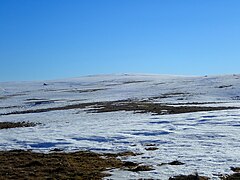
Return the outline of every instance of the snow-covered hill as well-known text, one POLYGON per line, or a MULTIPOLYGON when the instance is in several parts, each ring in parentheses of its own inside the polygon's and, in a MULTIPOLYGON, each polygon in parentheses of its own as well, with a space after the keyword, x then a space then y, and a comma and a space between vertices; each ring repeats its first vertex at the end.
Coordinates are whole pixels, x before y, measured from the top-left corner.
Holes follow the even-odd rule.
POLYGON ((239 109, 231 109, 182 113, 171 113, 167 111, 162 113, 154 113, 152 106, 143 112, 138 113, 138 107, 132 110, 133 103, 124 108, 116 108, 127 102, 135 102, 134 106, 155 105, 181 107, 190 107, 194 106, 203 107, 240 107, 240 75, 192 77, 160 75, 122 74, 120 75, 102 75, 52 81, 24 82, 8 82, 0 83, 0 122, 29 122, 40 123, 33 127, 6 129, 0 129, 0 150, 19 149, 32 149, 36 151, 47 151, 57 148, 67 151, 83 150, 104 151, 112 152, 128 150, 144 154, 135 157, 131 157, 133 161, 142 162, 154 166, 155 170, 139 173, 114 170, 112 178, 117 179, 157 178, 166 179, 173 175, 192 173, 196 171, 207 176, 218 179, 216 174, 229 173, 229 166, 240 166, 239 158, 240 154, 240 114, 239 109), (179 166, 159 165, 159 164, 173 161, 178 160, 186 164, 179 166), (103 107, 107 101, 112 103, 110 109, 103 112, 94 112, 103 107), (155 151, 148 151, 146 147, 151 145, 155 147, 155 151))

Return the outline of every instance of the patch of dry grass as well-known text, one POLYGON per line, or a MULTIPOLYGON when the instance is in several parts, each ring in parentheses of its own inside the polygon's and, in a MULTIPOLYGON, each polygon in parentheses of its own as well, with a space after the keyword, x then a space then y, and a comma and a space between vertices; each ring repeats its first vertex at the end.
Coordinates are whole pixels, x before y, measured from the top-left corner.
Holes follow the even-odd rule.
POLYGON ((127 170, 135 171, 148 171, 153 169, 149 166, 145 165, 139 165, 138 163, 128 162, 124 162, 117 157, 121 156, 125 156, 136 155, 130 152, 115 154, 101 154, 85 151, 74 152, 70 153, 60 152, 49 153, 47 154, 41 153, 37 153, 30 151, 15 150, 13 151, 0 151, 0 179, 85 179, 101 179, 109 174, 102 172, 115 168, 119 168, 127 170))
POLYGON ((27 127, 32 127, 36 125, 35 123, 30 122, 26 122, 22 121, 24 122, 0 122, 0 129, 7 129, 12 128, 27 127))

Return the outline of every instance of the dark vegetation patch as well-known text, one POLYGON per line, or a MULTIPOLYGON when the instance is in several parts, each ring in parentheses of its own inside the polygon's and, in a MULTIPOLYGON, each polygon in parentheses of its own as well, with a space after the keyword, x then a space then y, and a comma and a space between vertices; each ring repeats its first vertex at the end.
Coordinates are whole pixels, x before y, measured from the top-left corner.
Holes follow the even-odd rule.
POLYGON ((240 174, 240 167, 230 167, 230 169, 234 172, 239 172, 240 174))
POLYGON ((145 144, 143 145, 148 147, 151 146, 156 146, 156 144, 152 143, 147 143, 145 144))
POLYGON ((138 154, 131 151, 124 151, 126 152, 121 152, 116 154, 106 153, 104 153, 108 156, 115 157, 122 157, 135 156, 140 155, 142 154, 138 154))
POLYGON ((210 178, 204 176, 200 176, 196 173, 195 175, 182 175, 171 177, 170 176, 169 180, 209 180, 210 178))
POLYGON ((12 128, 27 127, 32 127, 36 125, 35 123, 30 122, 26 122, 22 121, 24 122, 0 122, 0 129, 7 129, 12 128))
POLYGON ((0 115, 5 115, 20 114, 36 113, 48 112, 51 111, 63 110, 78 109, 82 109, 88 106, 92 105, 92 103, 85 103, 81 104, 70 105, 58 107, 47 108, 43 108, 31 110, 16 111, 7 113, 1 114, 0 115))
POLYGON ((134 167, 138 166, 138 163, 137 163, 130 161, 125 161, 123 165, 126 167, 134 167))
POLYGON ((168 165, 182 165, 186 164, 176 160, 168 163, 163 163, 159 164, 159 166, 168 165))
POLYGON ((51 149, 50 152, 62 152, 63 150, 64 149, 55 148, 53 149, 51 149))
POLYGON ((121 84, 133 84, 140 83, 149 82, 147 81, 126 81, 121 84))
POLYGON ((228 102, 185 102, 183 103, 167 103, 167 105, 200 105, 215 104, 226 103, 228 102))
POLYGON ((115 112, 118 111, 133 111, 136 113, 151 113, 156 115, 175 114, 186 113, 204 111, 214 111, 218 110, 237 109, 237 107, 222 107, 190 106, 172 106, 164 104, 148 102, 144 102, 131 100, 123 100, 121 101, 112 101, 100 102, 86 103, 76 104, 59 107, 44 108, 31 110, 18 111, 0 114, 1 115, 21 114, 34 113, 39 113, 53 111, 62 110, 79 109, 83 109, 88 107, 91 109, 87 109, 84 111, 91 113, 115 112))
POLYGON ((159 149, 156 147, 148 147, 144 149, 148 151, 154 151, 159 149))
POLYGON ((177 92, 173 92, 171 93, 165 93, 158 96, 156 96, 148 98, 148 100, 152 101, 153 100, 161 99, 165 98, 180 97, 186 97, 191 95, 188 93, 177 92))
POLYGON ((150 171, 154 170, 151 166, 145 165, 138 165, 135 167, 131 167, 128 169, 127 170, 135 172, 144 171, 150 171))
MULTIPOLYGON (((180 175, 168 178, 170 179, 168 180, 208 180, 211 178, 204 176, 199 176, 197 172, 195 175, 180 175)), ((240 172, 229 175, 216 175, 222 180, 240 180, 240 173, 238 173, 240 172)))
POLYGON ((216 87, 221 89, 222 88, 226 88, 234 86, 232 85, 223 85, 216 87))
POLYGON ((25 100, 28 101, 43 101, 48 99, 36 98, 29 98, 25 100))
POLYGON ((1 109, 8 109, 15 108, 19 108, 21 106, 3 106, 1 107, 0 108, 1 109))
POLYGON ((240 180, 240 167, 230 167, 230 169, 235 173, 228 175, 224 174, 226 175, 220 175, 220 177, 219 175, 220 179, 225 180, 240 180))
POLYGON ((66 101, 70 102, 75 102, 86 101, 88 99, 73 99, 69 100, 66 101))
POLYGON ((222 177, 219 177, 223 180, 240 180, 240 173, 233 173, 235 174, 227 175, 226 175, 222 177))
POLYGON ((0 169, 0 179, 101 179, 109 174, 103 172, 110 169, 119 168, 127 170, 136 171, 144 171, 153 170, 149 166, 143 165, 139 165, 138 163, 130 162, 124 162, 116 157, 124 155, 122 154, 99 154, 91 152, 86 151, 82 151, 70 153, 60 152, 55 152, 47 154, 41 153, 37 153, 30 151, 15 150, 13 151, 0 151, 0 160, 1 164, 0 169))
POLYGON ((133 111, 136 113, 150 113, 158 115, 173 114, 187 113, 192 112, 207 111, 224 110, 228 109, 232 109, 235 107, 213 107, 193 106, 173 106, 157 103, 146 102, 132 101, 117 101, 113 102, 102 102, 98 103, 91 108, 88 112, 97 113, 107 112, 122 111, 133 111))

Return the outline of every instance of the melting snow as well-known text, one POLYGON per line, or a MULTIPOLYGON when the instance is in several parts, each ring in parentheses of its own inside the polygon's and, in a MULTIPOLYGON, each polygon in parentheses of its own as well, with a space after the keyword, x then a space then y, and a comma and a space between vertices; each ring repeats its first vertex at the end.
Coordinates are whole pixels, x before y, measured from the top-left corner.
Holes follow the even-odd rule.
POLYGON ((156 102, 175 104, 182 103, 208 103, 200 106, 240 106, 240 75, 235 75, 200 77, 167 76, 159 75, 143 75, 125 74, 121 75, 91 76, 65 80, 41 82, 12 82, 0 83, 0 122, 16 122, 25 121, 42 123, 34 127, 7 129, 0 130, 0 150, 19 149, 29 149, 46 152, 57 147, 66 151, 89 150, 100 152, 134 151, 143 154, 128 159, 151 165, 156 169, 152 171, 136 173, 118 170, 112 170, 112 179, 119 179, 155 178, 166 179, 174 175, 189 174, 197 171, 201 175, 205 175, 217 179, 216 174, 230 173, 230 166, 240 166, 239 158, 240 154, 240 110, 229 110, 206 112, 200 112, 170 115, 161 115, 143 114, 123 111, 100 113, 88 113, 81 109, 54 111, 33 114, 3 115, 5 113, 17 111, 34 109, 56 107, 87 102, 93 102, 123 100, 131 98, 142 100, 151 99, 156 102), (159 167, 159 164, 173 161, 178 160, 186 164, 177 166, 164 165, 159 167), (154 144, 158 149, 154 151, 147 151, 145 144, 154 144))

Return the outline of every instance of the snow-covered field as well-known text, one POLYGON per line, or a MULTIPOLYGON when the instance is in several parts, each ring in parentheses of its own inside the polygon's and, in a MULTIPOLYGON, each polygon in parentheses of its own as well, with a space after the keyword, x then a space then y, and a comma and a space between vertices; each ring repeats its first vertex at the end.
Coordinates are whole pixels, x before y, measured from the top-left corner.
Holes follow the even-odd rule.
POLYGON ((112 170, 112 179, 134 179, 143 178, 168 179, 171 175, 190 174, 195 172, 217 179, 217 174, 230 174, 230 166, 240 166, 240 113, 239 109, 204 112, 197 112, 178 114, 155 115, 150 113, 136 113, 129 111, 121 111, 97 113, 91 113, 82 108, 74 108, 66 110, 50 110, 45 112, 20 114, 24 111, 31 110, 46 109, 84 103, 124 100, 129 99, 177 106, 181 105, 190 106, 219 106, 240 107, 240 75, 207 76, 201 77, 193 77, 158 75, 123 74, 119 75, 109 75, 91 76, 53 81, 23 82, 8 82, 0 83, 0 122, 20 122, 25 121, 41 123, 34 127, 17 128, 0 130, 0 150, 19 149, 29 149, 46 152, 55 148, 62 149, 66 151, 89 150, 100 152, 114 152, 130 150, 142 154, 128 159, 153 166, 155 170, 140 173, 117 170, 112 170), (178 166, 164 165, 159 167, 159 164, 174 161, 178 160, 186 164, 178 166), (146 151, 146 145, 153 144, 157 149, 153 151, 146 151), (10 112, 21 112, 15 115, 10 112))

